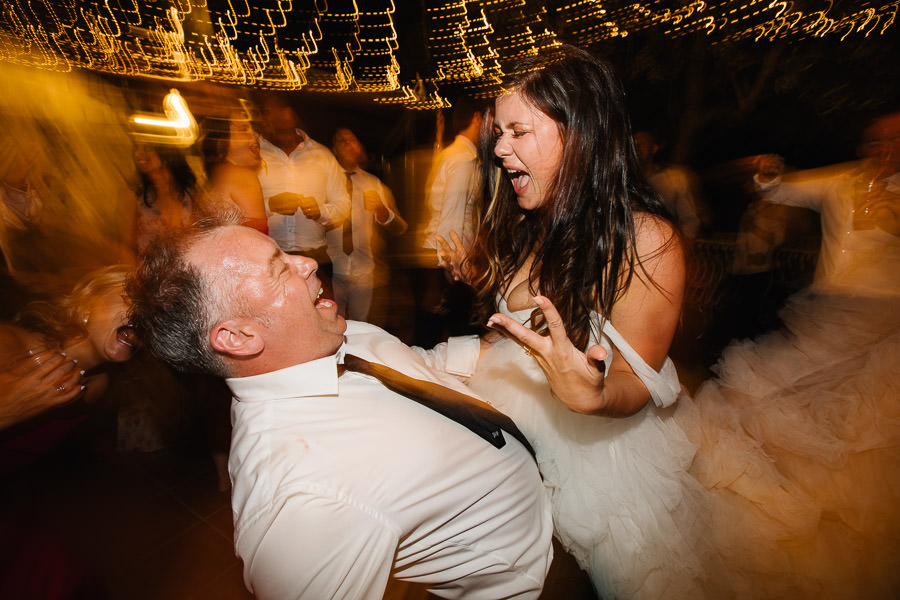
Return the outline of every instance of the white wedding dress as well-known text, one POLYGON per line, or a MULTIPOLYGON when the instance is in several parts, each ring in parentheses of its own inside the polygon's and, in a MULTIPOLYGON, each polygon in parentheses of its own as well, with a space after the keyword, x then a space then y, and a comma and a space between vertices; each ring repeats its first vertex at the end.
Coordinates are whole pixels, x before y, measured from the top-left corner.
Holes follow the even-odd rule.
MULTIPOLYGON (((669 361, 659 374, 650 369, 610 324, 590 341, 622 354, 652 393, 653 399, 640 413, 623 419, 575 414, 553 397, 541 368, 517 343, 505 337, 484 351, 469 385, 514 419, 533 444, 551 503, 557 536, 590 576, 602 599, 689 598, 884 600, 900 597, 900 374, 900 304, 895 297, 868 298, 810 292, 796 294, 781 313, 786 329, 729 345, 716 367, 718 376, 702 385, 694 398, 679 392, 677 376, 669 361), (677 406, 661 407, 677 397, 677 406)), ((531 310, 511 312, 500 299, 498 310, 524 323, 531 310)))
MULTIPOLYGON (((688 472, 696 449, 672 418, 672 408, 660 408, 675 401, 682 389, 670 360, 659 373, 653 371, 607 321, 602 335, 592 335, 591 346, 601 342, 611 353, 620 351, 651 392, 654 400, 634 416, 622 419, 574 414, 553 396, 539 364, 511 339, 503 338, 484 351, 468 385, 512 418, 533 444, 551 502, 557 536, 590 576, 602 599, 681 598, 718 597, 708 575, 719 571, 709 528, 708 494, 688 472)), ((532 310, 509 312, 503 299, 498 299, 500 311, 524 323, 532 310)))
POLYGON ((727 556, 732 584, 745 598, 840 599, 888 600, 900 597, 900 342, 900 304, 896 300, 803 292, 791 298, 781 315, 786 327, 753 340, 733 341, 714 368, 718 376, 702 385, 693 398, 680 404, 675 418, 699 448, 691 471, 717 498, 726 500, 714 514, 719 546, 727 556))
MULTIPOLYGON (((692 398, 679 403, 675 418, 699 448, 690 472, 723 503, 714 513, 717 542, 727 563, 731 583, 743 598, 761 598, 886 600, 900 598, 900 309, 900 237, 870 223, 858 229, 854 225, 854 171, 829 179, 806 178, 802 184, 781 186, 782 201, 821 210, 823 241, 813 285, 791 297, 780 313, 784 327, 753 340, 735 340, 724 351, 714 369, 716 377, 704 383, 692 398)), ((886 195, 895 206, 900 199, 900 173, 886 179, 886 195)))

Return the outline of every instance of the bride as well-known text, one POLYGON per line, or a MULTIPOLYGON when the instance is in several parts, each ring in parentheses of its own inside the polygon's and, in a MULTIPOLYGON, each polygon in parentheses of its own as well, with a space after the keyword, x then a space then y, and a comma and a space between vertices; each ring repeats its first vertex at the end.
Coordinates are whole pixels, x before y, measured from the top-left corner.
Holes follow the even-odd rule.
POLYGON ((483 351, 469 385, 513 418, 533 444, 551 501, 557 536, 589 574, 602 599, 716 596, 707 575, 717 570, 709 535, 703 488, 687 473, 696 449, 672 418, 672 408, 682 389, 667 353, 679 319, 685 275, 681 240, 660 203, 640 176, 622 90, 608 66, 580 50, 564 46, 552 57, 533 57, 518 65, 486 126, 490 143, 484 156, 486 201, 478 240, 466 260, 458 236, 442 243, 445 266, 477 289, 484 314, 490 328, 506 333, 483 351))
MULTIPOLYGON (((486 202, 477 239, 467 256, 457 235, 441 244, 446 268, 475 287, 494 337, 479 357, 468 384, 513 418, 534 446, 552 506, 557 536, 588 573, 602 598, 889 598, 898 591, 900 520, 895 509, 900 493, 900 414, 896 373, 900 355, 900 306, 897 302, 898 213, 896 168, 870 210, 882 220, 852 227, 854 202, 821 207, 825 241, 832 232, 840 245, 822 249, 827 260, 840 253, 840 276, 793 298, 783 317, 789 329, 754 342, 739 342, 725 351, 716 378, 703 386, 694 401, 681 391, 676 372, 666 355, 676 327, 684 285, 682 246, 674 228, 639 176, 621 90, 606 65, 576 49, 564 47, 552 57, 526 59, 515 71, 486 124, 492 134, 483 159, 486 202), (880 274, 883 294, 861 298, 854 283, 863 277, 871 288, 872 266, 886 263, 880 274), (866 259, 849 259, 845 244, 869 250, 866 259), (841 281, 852 289, 834 289, 841 281)), ((897 145, 895 132, 880 143, 897 145)))

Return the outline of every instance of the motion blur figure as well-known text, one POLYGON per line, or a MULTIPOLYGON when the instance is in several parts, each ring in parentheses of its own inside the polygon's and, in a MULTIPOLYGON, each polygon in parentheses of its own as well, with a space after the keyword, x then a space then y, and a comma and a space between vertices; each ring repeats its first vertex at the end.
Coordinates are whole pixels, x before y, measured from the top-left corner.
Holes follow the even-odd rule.
POLYGON ((209 186, 209 202, 213 210, 239 209, 243 217, 243 223, 264 233, 269 233, 262 188, 257 175, 262 163, 259 144, 259 137, 249 120, 240 114, 235 114, 231 119, 224 119, 209 117, 203 121, 202 147, 205 168, 209 186))
POLYGON ((140 181, 136 194, 137 201, 134 228, 134 244, 139 254, 147 247, 150 240, 164 230, 182 228, 188 225, 201 214, 201 198, 196 176, 190 167, 182 149, 174 146, 137 143, 134 149, 134 161, 140 181))
POLYGON ((261 133, 260 147, 263 163, 259 176, 267 209, 269 234, 285 252, 307 256, 316 260, 327 291, 331 294, 332 264, 327 251, 326 230, 343 225, 349 214, 350 202, 344 172, 328 148, 313 139, 302 129, 299 115, 286 97, 272 92, 257 95, 256 101, 259 109, 261 133))
POLYGON ((698 214, 698 196, 696 192, 697 187, 692 173, 682 167, 660 164, 658 158, 660 147, 655 135, 648 131, 638 131, 633 136, 639 162, 646 178, 661 197, 665 206, 686 238, 692 240, 696 238, 701 228, 701 220, 698 214))
POLYGON ((471 325, 474 296, 469 286, 448 279, 441 266, 439 237, 449 241, 451 231, 457 232, 466 248, 473 242, 475 224, 475 212, 479 194, 477 145, 480 135, 484 113, 490 102, 463 96, 454 101, 451 118, 451 127, 454 137, 453 142, 439 153, 435 159, 426 186, 426 200, 431 211, 422 242, 427 262, 423 268, 417 268, 414 286, 416 304, 415 325, 416 345, 429 348, 449 336, 468 334, 478 330, 471 325))
POLYGON ((383 257, 384 245, 382 232, 395 236, 403 234, 407 228, 407 223, 399 214, 390 189, 374 175, 364 170, 367 160, 367 154, 362 144, 350 129, 343 127, 335 131, 332 141, 332 151, 345 172, 351 199, 350 216, 343 226, 330 230, 327 235, 329 253, 333 261, 335 298, 342 313, 351 319, 383 324, 383 319, 372 320, 370 316, 375 290, 387 284, 390 274, 383 257))
MULTIPOLYGON (((699 447, 692 471, 704 484, 724 491, 730 500, 720 516, 716 533, 730 537, 732 556, 743 564, 742 598, 896 598, 900 590, 900 518, 895 510, 900 499, 896 476, 900 471, 900 378, 900 280, 900 112, 874 119, 862 132, 858 148, 860 160, 825 169, 782 175, 784 160, 774 155, 760 157, 755 181, 765 200, 775 206, 800 206, 820 213, 822 236, 818 263, 812 284, 789 297, 779 315, 784 326, 753 339, 732 341, 714 367, 717 377, 703 385, 694 397, 695 414, 680 409, 676 414, 699 447)), ((767 226, 781 227, 779 222, 761 218, 755 223, 764 242, 767 226)))
POLYGON ((0 390, 0 429, 3 433, 0 454, 3 470, 25 464, 60 441, 67 432, 84 418, 88 405, 99 398, 107 389, 110 377, 99 368, 106 363, 128 361, 136 350, 136 339, 127 321, 124 284, 130 269, 124 266, 110 266, 90 273, 70 292, 52 300, 31 302, 22 309, 13 322, 0 322, 0 390), (56 408, 76 402, 60 419, 30 421, 56 408))
POLYGON ((131 269, 118 264, 91 272, 68 293, 47 301, 34 301, 25 306, 13 321, 0 321, 0 541, 0 598, 45 598, 49 600, 69 600, 73 598, 107 598, 106 586, 79 557, 72 554, 43 523, 43 517, 32 504, 28 477, 19 478, 40 459, 58 449, 96 413, 96 403, 110 385, 106 365, 128 361, 134 353, 137 342, 127 319, 123 285, 131 269))

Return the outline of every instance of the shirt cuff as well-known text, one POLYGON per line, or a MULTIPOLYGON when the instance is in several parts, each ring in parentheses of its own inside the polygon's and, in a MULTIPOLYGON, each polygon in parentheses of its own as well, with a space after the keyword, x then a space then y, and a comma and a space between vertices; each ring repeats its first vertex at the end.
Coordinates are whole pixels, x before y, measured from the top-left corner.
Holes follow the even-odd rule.
POLYGON ((481 342, 479 336, 475 335, 462 336, 450 337, 447 342, 446 371, 453 375, 464 377, 471 377, 475 372, 476 366, 481 350, 481 342))
POLYGON ((781 176, 777 177, 767 182, 762 182, 759 178, 758 174, 753 174, 753 180, 755 189, 758 191, 764 192, 774 188, 780 185, 781 181, 781 176))
POLYGON ((395 216, 393 212, 389 209, 387 209, 389 214, 387 219, 384 222, 378 221, 377 216, 374 220, 380 225, 384 226, 389 224, 393 221, 395 216))

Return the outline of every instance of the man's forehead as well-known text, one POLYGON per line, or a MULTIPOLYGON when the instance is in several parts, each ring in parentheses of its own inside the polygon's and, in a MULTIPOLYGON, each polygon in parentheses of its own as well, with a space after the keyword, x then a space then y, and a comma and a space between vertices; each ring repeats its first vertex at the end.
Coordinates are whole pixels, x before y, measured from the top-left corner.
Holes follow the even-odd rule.
POLYGON ((192 245, 187 253, 187 258, 192 264, 207 268, 225 265, 243 254, 241 248, 245 245, 235 228, 225 227, 200 238, 192 245))

